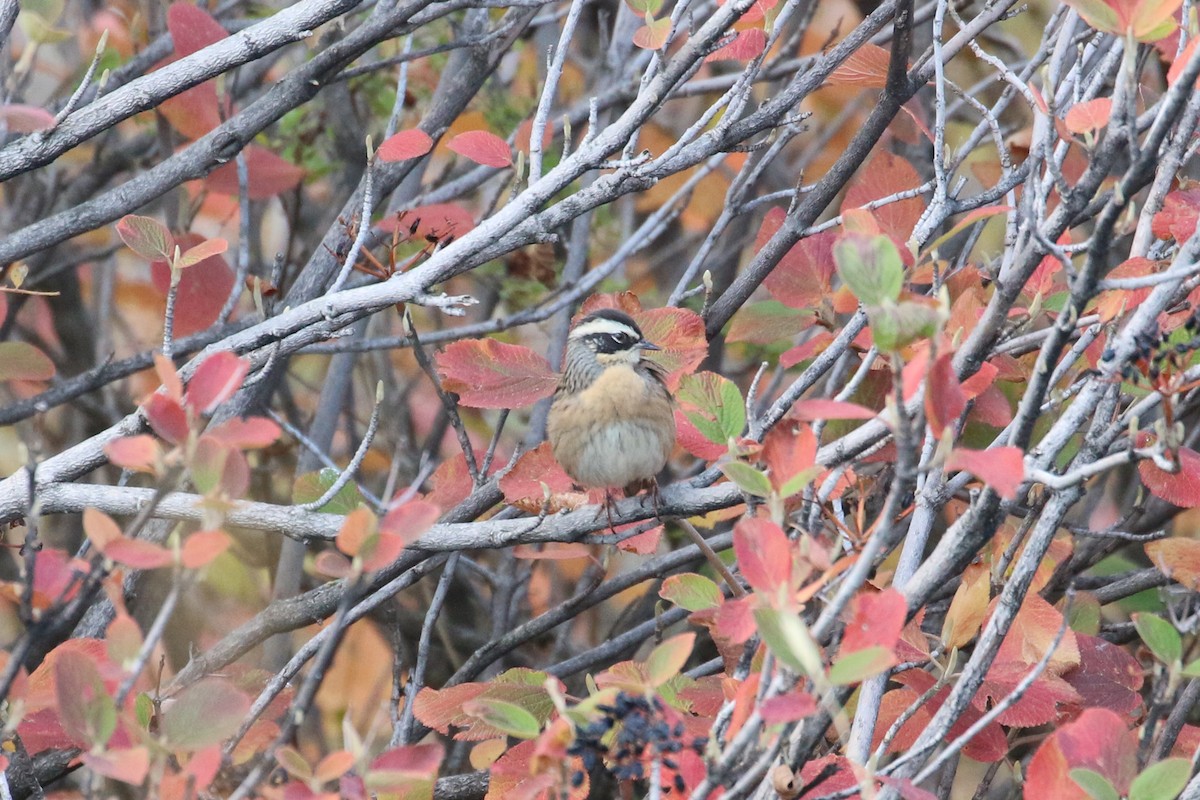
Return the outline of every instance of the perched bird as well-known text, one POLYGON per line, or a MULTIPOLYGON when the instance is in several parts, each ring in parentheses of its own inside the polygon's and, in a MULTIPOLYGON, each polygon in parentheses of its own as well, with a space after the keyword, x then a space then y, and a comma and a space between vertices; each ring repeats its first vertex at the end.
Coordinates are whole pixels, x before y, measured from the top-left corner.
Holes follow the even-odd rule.
POLYGON ((564 367, 548 416, 548 436, 555 458, 574 481, 586 488, 605 489, 605 505, 611 525, 611 491, 651 481, 654 500, 657 507, 657 484, 654 479, 667 462, 676 440, 672 398, 666 386, 662 367, 644 356, 645 351, 661 349, 646 339, 631 316, 614 309, 603 309, 587 315, 569 332, 564 367))

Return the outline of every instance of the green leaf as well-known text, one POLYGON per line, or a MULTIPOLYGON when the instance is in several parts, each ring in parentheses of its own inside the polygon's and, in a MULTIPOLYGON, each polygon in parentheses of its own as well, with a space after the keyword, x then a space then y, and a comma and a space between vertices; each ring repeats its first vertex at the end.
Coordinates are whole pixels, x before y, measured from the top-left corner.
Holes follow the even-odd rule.
POLYGON ((829 679, 833 684, 842 686, 857 683, 884 672, 896 662, 893 652, 882 646, 874 645, 848 654, 837 659, 829 670, 829 679))
POLYGON ((182 690, 170 705, 163 706, 162 734, 169 747, 179 750, 199 750, 221 742, 237 731, 250 707, 250 700, 227 680, 210 676, 182 690))
POLYGON ((645 16, 646 14, 657 15, 661 9, 663 4, 663 0, 626 0, 627 5, 641 16, 645 16))
POLYGON ((1154 614, 1144 613, 1132 614, 1132 619, 1141 638, 1159 660, 1169 667, 1178 664, 1182 657, 1182 641, 1179 633, 1171 623, 1154 614))
POLYGON ((730 439, 741 436, 746 424, 745 405, 740 390, 733 381, 711 372, 703 372, 683 376, 676 396, 680 403, 696 410, 685 409, 685 414, 695 427, 709 440, 724 447, 730 439))
POLYGON ((786 499, 798 494, 805 489, 809 483, 816 479, 822 472, 824 467, 816 465, 801 471, 787 480, 779 490, 779 496, 786 499))
POLYGON ((754 610, 754 615, 760 635, 776 657, 795 672, 810 676, 820 675, 823 671, 823 664, 819 648, 804 624, 797 614, 770 608, 759 608, 754 610))
POLYGON ((1175 800, 1185 787, 1190 777, 1190 761, 1185 758, 1169 758, 1151 765, 1141 772, 1132 782, 1129 794, 1129 800, 1175 800))
POLYGON ((117 232, 126 245, 148 260, 164 260, 170 263, 176 246, 172 234, 163 224, 150 217, 135 215, 126 215, 116 224, 117 232))
POLYGON ((873 340, 877 347, 883 351, 893 352, 919 339, 931 337, 936 334, 938 326, 942 321, 942 314, 938 309, 917 301, 905 301, 898 303, 887 301, 880 305, 867 308, 873 340))
MULTIPOLYGON (((306 473, 298 477, 293 485, 292 500, 294 504, 304 504, 319 499, 324 493, 338 479, 339 471, 329 468, 324 468, 317 472, 306 473)), ((334 497, 318 510, 325 513, 346 514, 361 505, 361 495, 352 480, 338 492, 334 497)))
POLYGON ((1120 796, 1109 780, 1098 772, 1085 768, 1075 768, 1070 770, 1070 777, 1095 800, 1120 800, 1120 796))
POLYGON ((153 716, 153 700, 144 692, 140 692, 135 699, 135 716, 140 728, 144 730, 148 730, 153 716))
POLYGON ((1181 674, 1186 677, 1195 678, 1200 677, 1200 659, 1195 659, 1184 667, 1181 674))
POLYGON ((741 489, 747 493, 759 497, 765 498, 770 496, 772 492, 772 487, 766 474, 759 470, 743 462, 733 461, 721 465, 721 471, 741 489))
POLYGON ((651 651, 645 663, 648 677, 652 686, 658 687, 680 674, 692 652, 697 634, 689 632, 677 635, 659 644, 651 651))
POLYGON ((464 704, 463 712, 482 721, 488 725, 513 737, 527 740, 536 738, 540 733, 540 725, 532 713, 514 703, 494 698, 478 697, 464 704))
POLYGON ((669 576, 665 579, 659 593, 660 597, 676 605, 693 612, 717 607, 723 602, 724 598, 719 586, 707 577, 692 573, 686 573, 669 576))
POLYGON ((0 381, 13 380, 48 380, 55 376, 55 366, 49 357, 34 345, 24 342, 0 342, 0 381))
POLYGON ((840 277, 864 305, 876 305, 898 299, 903 285, 903 263, 898 250, 890 238, 884 235, 870 237, 854 234, 841 236, 833 248, 833 255, 840 277))

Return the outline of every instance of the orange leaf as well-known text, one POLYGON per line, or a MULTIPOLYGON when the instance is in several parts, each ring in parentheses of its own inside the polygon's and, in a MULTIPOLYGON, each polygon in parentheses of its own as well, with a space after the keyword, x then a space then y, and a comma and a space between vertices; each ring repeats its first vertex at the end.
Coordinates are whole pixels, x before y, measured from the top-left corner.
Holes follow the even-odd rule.
POLYGON ((110 462, 123 469, 153 473, 161 457, 161 449, 156 439, 150 435, 140 434, 140 435, 123 437, 113 440, 105 444, 104 451, 110 462))
POLYGON ((442 510, 438 505, 423 499, 414 499, 391 508, 379 522, 380 531, 398 536, 405 545, 413 543, 431 527, 441 515, 442 510))
POLYGON ((882 89, 886 86, 890 57, 889 51, 877 45, 865 43, 856 50, 836 69, 830 75, 827 81, 830 85, 882 89))
POLYGON ((1200 541, 1177 536, 1172 538, 1151 542, 1144 545, 1144 550, 1154 565, 1167 575, 1193 591, 1200 591, 1200 541))
POLYGON ((198 569, 210 563, 229 548, 232 544, 232 540, 228 534, 221 530, 208 530, 194 533, 187 537, 182 547, 181 560, 183 567, 190 569, 198 569))
POLYGON ((1069 109, 1064 120, 1068 130, 1072 133, 1079 135, 1087 133, 1093 133, 1106 127, 1111 116, 1112 104, 1111 98, 1105 97, 1079 103, 1069 109))

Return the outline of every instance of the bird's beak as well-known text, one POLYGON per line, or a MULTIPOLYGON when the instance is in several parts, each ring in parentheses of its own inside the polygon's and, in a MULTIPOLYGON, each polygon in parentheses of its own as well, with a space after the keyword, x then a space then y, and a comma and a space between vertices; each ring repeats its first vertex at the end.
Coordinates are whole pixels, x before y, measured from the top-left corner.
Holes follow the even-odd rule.
POLYGON ((662 348, 646 340, 642 340, 639 344, 642 350, 660 351, 662 348))

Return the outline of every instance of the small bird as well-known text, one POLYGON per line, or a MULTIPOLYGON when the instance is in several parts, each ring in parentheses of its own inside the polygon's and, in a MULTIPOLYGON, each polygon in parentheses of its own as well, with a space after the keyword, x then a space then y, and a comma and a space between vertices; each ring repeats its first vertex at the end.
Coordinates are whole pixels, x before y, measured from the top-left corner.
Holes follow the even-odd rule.
POLYGON ((644 356, 644 351, 661 349, 646 339, 632 317, 616 309, 602 309, 586 316, 572 329, 568 337, 564 368, 548 416, 548 436, 555 458, 574 481, 584 487, 605 489, 605 505, 611 527, 611 491, 652 480, 652 494, 657 508, 657 476, 669 458, 675 442, 674 402, 664 381, 664 368, 644 356))

